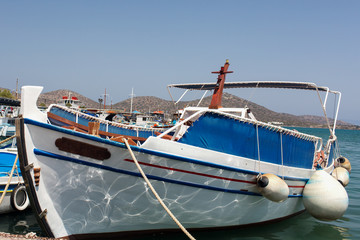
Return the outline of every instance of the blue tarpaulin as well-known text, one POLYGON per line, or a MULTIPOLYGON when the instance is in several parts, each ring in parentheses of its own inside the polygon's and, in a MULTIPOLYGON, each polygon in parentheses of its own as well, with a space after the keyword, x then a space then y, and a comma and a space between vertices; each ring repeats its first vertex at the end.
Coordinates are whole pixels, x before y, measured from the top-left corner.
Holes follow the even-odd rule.
MULTIPOLYGON (((179 141, 179 142, 203 148, 252 159, 259 160, 258 152, 257 135, 256 125, 238 120, 214 113, 206 113, 197 120, 193 124, 179 141)), ((268 129, 264 127, 258 126, 258 130, 260 154, 260 161, 282 165, 281 152, 281 140, 282 138, 283 157, 284 165, 294 167, 312 169, 315 146, 314 141, 301 139, 295 136, 282 134, 280 132, 268 129)))

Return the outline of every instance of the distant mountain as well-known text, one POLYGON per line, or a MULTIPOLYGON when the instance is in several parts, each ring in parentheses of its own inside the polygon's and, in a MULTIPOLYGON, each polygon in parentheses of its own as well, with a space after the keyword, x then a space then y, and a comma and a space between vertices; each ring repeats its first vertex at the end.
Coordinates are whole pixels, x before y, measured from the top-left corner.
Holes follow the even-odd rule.
MULTIPOLYGON (((282 122, 285 126, 314 127, 323 128, 327 125, 324 117, 306 115, 302 116, 298 116, 285 113, 277 113, 257 104, 238 97, 228 93, 224 93, 223 96, 222 103, 223 107, 241 107, 248 106, 258 120, 265 122, 282 122)), ((161 110, 169 114, 175 113, 176 109, 172 101, 165 100, 154 96, 145 96, 141 97, 133 97, 133 110, 145 113, 161 110)), ((94 101, 76 92, 62 89, 41 94, 38 100, 38 104, 44 104, 47 106, 60 100, 64 96, 70 95, 76 97, 81 101, 81 105, 87 108, 99 108, 100 106, 99 102, 94 101)), ((129 112, 130 110, 131 99, 127 99, 111 106, 107 105, 105 108, 129 112)), ((187 106, 196 106, 199 100, 192 101, 182 101, 177 104, 177 109, 182 109, 187 106)), ((360 129, 360 126, 355 125, 342 121, 338 121, 338 127, 348 129, 360 129)), ((209 106, 212 97, 204 98, 200 106, 209 106)))

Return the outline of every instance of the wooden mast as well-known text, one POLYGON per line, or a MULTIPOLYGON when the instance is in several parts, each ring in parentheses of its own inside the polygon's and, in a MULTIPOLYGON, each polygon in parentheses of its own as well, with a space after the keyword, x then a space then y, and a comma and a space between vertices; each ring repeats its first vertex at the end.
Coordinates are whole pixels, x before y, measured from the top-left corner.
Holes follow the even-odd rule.
POLYGON ((226 60, 226 62, 223 67, 221 67, 220 71, 216 72, 211 72, 214 74, 219 74, 218 77, 217 83, 215 88, 214 91, 211 102, 209 106, 209 109, 216 109, 221 108, 221 104, 223 91, 225 79, 226 74, 229 73, 233 73, 233 71, 227 71, 229 66, 230 65, 228 60, 226 60))

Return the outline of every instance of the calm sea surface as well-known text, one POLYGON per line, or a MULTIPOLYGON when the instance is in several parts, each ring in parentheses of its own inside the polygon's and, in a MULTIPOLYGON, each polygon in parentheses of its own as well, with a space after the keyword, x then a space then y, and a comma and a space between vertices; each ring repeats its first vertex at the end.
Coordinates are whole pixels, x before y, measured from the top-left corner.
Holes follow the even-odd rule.
MULTIPOLYGON (((213 232, 210 233, 192 232, 195 238, 200 239, 222 239, 226 240, 247 239, 304 239, 308 240, 313 239, 325 239, 329 240, 336 239, 360 239, 360 143, 360 131, 346 130, 337 130, 336 135, 338 136, 341 154, 349 159, 352 165, 352 169, 350 182, 346 189, 350 199, 348 209, 342 218, 336 221, 329 222, 325 222, 314 219, 309 214, 305 213, 287 220, 266 225, 245 228, 237 230, 213 232)), ((39 235, 43 234, 30 210, 20 213, 15 213, 4 215, 0 215, 0 232, 4 232, 20 234, 25 234, 28 232, 35 232, 39 235)), ((137 238, 146 240, 153 239, 187 239, 183 233, 177 234, 159 234, 137 238)), ((299 131, 327 138, 328 134, 328 130, 324 129, 318 129, 298 128, 299 131)))

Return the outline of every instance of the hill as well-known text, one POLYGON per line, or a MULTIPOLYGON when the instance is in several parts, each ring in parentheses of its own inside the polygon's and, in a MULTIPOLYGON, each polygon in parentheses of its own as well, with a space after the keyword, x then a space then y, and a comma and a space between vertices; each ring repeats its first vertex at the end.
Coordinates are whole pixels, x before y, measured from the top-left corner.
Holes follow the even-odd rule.
MULTIPOLYGON (((228 93, 224 93, 222 103, 223 107, 244 107, 246 104, 251 110, 257 119, 264 122, 281 122, 288 126, 309 127, 326 128, 326 122, 324 117, 306 115, 302 116, 298 116, 285 113, 277 113, 257 104, 238 97, 228 93)), ((175 113, 176 109, 172 101, 165 100, 154 96, 133 97, 133 110, 145 113, 161 110, 169 114, 175 113)), ((68 96, 71 91, 71 96, 75 96, 81 101, 81 105, 90 108, 99 108, 100 104, 78 93, 68 90, 62 89, 41 94, 37 104, 44 104, 47 106, 53 103, 55 103, 64 96, 68 96)), ((130 109, 131 99, 127 99, 111 106, 107 105, 106 108, 122 111, 129 111, 130 109)), ((187 106, 196 106, 199 100, 195 100, 191 101, 183 101, 178 103, 177 108, 182 109, 187 106)), ((352 124, 341 121, 338 121, 338 127, 346 129, 360 129, 360 127, 352 124)), ((200 106, 209 106, 212 97, 204 98, 200 106)))

